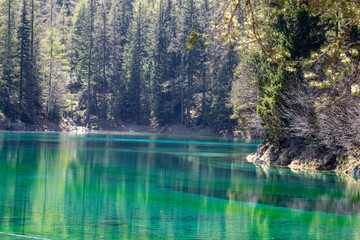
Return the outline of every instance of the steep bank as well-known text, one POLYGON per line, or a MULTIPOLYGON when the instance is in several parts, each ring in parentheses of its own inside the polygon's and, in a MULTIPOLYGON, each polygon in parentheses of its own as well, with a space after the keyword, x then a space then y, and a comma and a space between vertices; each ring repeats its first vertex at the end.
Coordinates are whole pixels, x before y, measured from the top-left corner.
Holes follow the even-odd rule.
POLYGON ((285 166, 295 170, 322 170, 340 172, 349 175, 351 175, 356 178, 360 178, 360 151, 358 150, 354 152, 345 152, 337 154, 338 155, 316 148, 308 148, 299 139, 287 139, 279 148, 269 144, 259 145, 257 152, 247 156, 247 160, 257 165, 274 166, 285 166))

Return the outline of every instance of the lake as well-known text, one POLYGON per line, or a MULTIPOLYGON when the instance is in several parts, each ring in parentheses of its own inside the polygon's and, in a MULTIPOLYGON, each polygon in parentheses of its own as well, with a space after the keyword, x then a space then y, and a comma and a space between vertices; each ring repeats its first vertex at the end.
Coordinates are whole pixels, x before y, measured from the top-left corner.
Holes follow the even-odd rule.
POLYGON ((29 133, 0 133, 0 239, 211 239, 360 239, 360 183, 331 173, 321 172, 303 172, 297 173, 285 168, 260 169, 245 160, 246 154, 254 152, 261 140, 230 139, 226 138, 124 133, 120 134, 94 134, 80 135, 29 133))

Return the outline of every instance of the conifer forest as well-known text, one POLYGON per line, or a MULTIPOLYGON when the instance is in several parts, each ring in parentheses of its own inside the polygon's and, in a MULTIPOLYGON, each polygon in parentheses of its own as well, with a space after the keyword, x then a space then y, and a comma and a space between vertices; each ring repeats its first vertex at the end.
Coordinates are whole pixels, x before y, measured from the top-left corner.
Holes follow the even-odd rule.
POLYGON ((225 44, 213 41, 207 48, 204 41, 190 51, 186 46, 187 38, 194 30, 203 33, 211 30, 211 22, 215 17, 221 1, 180 1, 168 0, 154 1, 70 0, 50 1, 26 0, 22 1, 8 0, 1 2, 1 78, 1 111, 9 118, 27 123, 33 123, 39 118, 59 123, 62 118, 70 118, 79 124, 87 125, 102 119, 141 124, 203 124, 210 125, 219 130, 230 130, 232 110, 228 104, 232 81, 239 56, 225 44))

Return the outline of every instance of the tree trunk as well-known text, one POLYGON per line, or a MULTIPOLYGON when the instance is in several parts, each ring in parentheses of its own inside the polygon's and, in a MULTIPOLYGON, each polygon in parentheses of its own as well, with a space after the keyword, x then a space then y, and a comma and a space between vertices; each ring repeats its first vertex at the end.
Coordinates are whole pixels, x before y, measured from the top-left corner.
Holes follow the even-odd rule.
POLYGON ((185 54, 183 50, 182 56, 183 54, 181 61, 181 124, 184 124, 184 89, 185 73, 185 54))
POLYGON ((33 59, 34 53, 34 0, 32 0, 31 5, 31 60, 33 63, 34 57, 33 59))
POLYGON ((51 33, 50 38, 50 57, 49 76, 49 87, 48 92, 47 109, 46 116, 48 117, 50 110, 50 104, 52 96, 52 83, 53 65, 53 0, 51 0, 50 19, 50 29, 51 33))
POLYGON ((11 45, 10 47, 11 37, 11 6, 12 0, 8 0, 8 24, 7 29, 8 27, 7 40, 6 46, 7 56, 8 54, 7 58, 11 57, 10 56, 10 51, 11 45))
POLYGON ((192 91, 193 76, 192 73, 189 73, 188 79, 187 94, 187 109, 186 120, 187 124, 190 124, 191 120, 191 116, 190 111, 191 107, 192 91))
POLYGON ((35 86, 34 81, 35 81, 33 72, 34 70, 35 63, 34 54, 34 17, 35 19, 34 12, 34 0, 32 0, 31 3, 31 26, 30 32, 31 30, 30 50, 30 62, 31 66, 29 70, 30 76, 28 80, 29 82, 30 80, 29 89, 26 90, 31 92, 28 95, 29 99, 28 100, 30 117, 32 121, 35 117, 35 108, 34 95, 33 93, 35 89, 35 86))
POLYGON ((102 105, 101 113, 102 117, 106 119, 106 113, 107 109, 106 104, 106 95, 107 97, 106 90, 106 10, 104 4, 103 7, 103 70, 103 75, 102 90, 103 94, 102 105))
POLYGON ((25 58, 24 54, 25 46, 25 41, 24 36, 25 32, 24 32, 26 20, 26 0, 23 0, 23 4, 22 17, 22 32, 19 34, 22 34, 21 38, 20 51, 20 69, 19 88, 19 112, 23 111, 22 110, 22 106, 23 90, 24 70, 24 62, 25 58))
POLYGON ((91 71, 92 54, 93 40, 93 0, 91 0, 90 3, 90 32, 89 36, 90 40, 89 52, 89 56, 88 73, 88 77, 87 96, 87 106, 86 117, 87 127, 89 127, 89 111, 90 105, 89 107, 90 101, 90 89, 91 71))

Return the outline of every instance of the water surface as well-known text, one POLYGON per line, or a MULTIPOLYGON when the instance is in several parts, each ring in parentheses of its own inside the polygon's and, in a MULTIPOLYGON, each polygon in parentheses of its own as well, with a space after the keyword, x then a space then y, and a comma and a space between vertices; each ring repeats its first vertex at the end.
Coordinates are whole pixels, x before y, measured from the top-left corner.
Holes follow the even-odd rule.
POLYGON ((360 239, 360 187, 358 182, 340 178, 331 173, 295 173, 287 169, 259 169, 244 160, 246 154, 256 151, 258 140, 140 134, 101 134, 77 135, 21 133, 0 133, 0 239, 23 239, 30 237, 53 239, 360 239))

